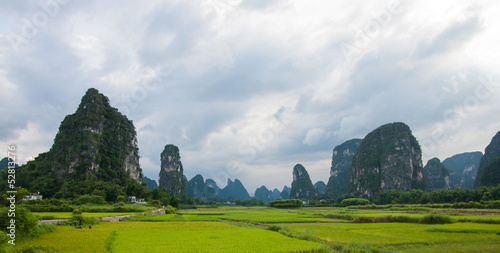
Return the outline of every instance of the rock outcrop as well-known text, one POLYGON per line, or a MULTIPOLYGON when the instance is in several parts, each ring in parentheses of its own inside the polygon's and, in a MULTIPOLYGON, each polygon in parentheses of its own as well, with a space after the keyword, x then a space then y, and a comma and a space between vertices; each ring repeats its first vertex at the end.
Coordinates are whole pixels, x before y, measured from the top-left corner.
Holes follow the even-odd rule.
POLYGON ((219 197, 220 197, 227 200, 234 200, 238 199, 241 200, 245 200, 250 199, 250 197, 247 191, 239 179, 235 179, 234 182, 229 179, 228 178, 228 182, 226 186, 220 192, 219 197))
POLYGON ((444 166, 438 158, 434 158, 429 160, 425 166, 424 169, 426 181, 426 191, 433 191, 441 189, 450 189, 450 175, 447 168, 444 166))
POLYGON ((180 196, 186 194, 186 186, 184 177, 183 172, 183 167, 180 158, 179 148, 172 144, 167 144, 160 156, 161 160, 161 167, 159 175, 159 187, 167 190, 171 195, 176 196, 180 196))
POLYGON ((206 198, 205 191, 205 185, 203 177, 199 174, 195 176, 190 180, 186 183, 186 194, 191 197, 196 198, 204 199, 206 198))
MULTIPOLYGON (((130 177, 140 183, 142 176, 142 171, 139 165, 138 147, 135 128, 132 122, 114 108, 110 106, 109 99, 94 88, 90 88, 82 98, 79 106, 74 114, 67 115, 62 122, 56 135, 51 149, 46 153, 41 154, 36 158, 20 168, 17 176, 25 178, 19 182, 31 191, 39 191, 46 197, 51 197, 63 187, 74 189, 76 183, 85 181, 124 182, 130 177)), ((76 189, 75 194, 85 194, 80 190, 76 189)), ((58 197, 64 197, 69 191, 65 191, 58 197)))
POLYGON ((304 167, 300 164, 296 164, 293 169, 293 181, 291 187, 290 194, 290 198, 307 200, 311 199, 316 196, 316 192, 310 178, 308 173, 304 167))
POLYGON ((458 154, 448 158, 443 161, 442 163, 448 170, 450 174, 450 186, 452 190, 459 187, 465 189, 465 188, 472 189, 474 184, 474 180, 475 180, 480 163, 480 161, 483 156, 483 152, 465 152, 467 153, 458 154))
POLYGON ((330 177, 326 189, 326 195, 331 198, 342 195, 347 193, 350 177, 350 166, 354 155, 362 140, 360 139, 351 139, 335 147, 333 150, 332 160, 330 172, 330 177))
POLYGON ((272 193, 272 191, 268 190, 265 186, 261 186, 261 187, 256 189, 254 197, 256 200, 260 200, 266 203, 267 203, 273 200, 272 193))
POLYGON ((474 184, 475 188, 483 186, 495 186, 500 183, 500 130, 492 139, 490 143, 485 150, 484 155, 481 159, 480 164, 474 184))
POLYGON ((407 125, 403 123, 390 123, 382 126, 374 130, 367 135, 360 144, 352 160, 350 171, 350 181, 348 189, 349 193, 355 195, 363 195, 372 196, 383 190, 401 189, 399 190, 420 189, 425 190, 425 181, 422 162, 421 148, 416 139, 407 125))

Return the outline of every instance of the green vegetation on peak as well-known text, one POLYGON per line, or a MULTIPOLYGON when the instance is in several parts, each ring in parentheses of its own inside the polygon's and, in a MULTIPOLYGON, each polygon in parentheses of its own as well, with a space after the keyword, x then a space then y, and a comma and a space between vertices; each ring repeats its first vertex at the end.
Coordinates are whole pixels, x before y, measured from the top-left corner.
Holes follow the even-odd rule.
POLYGON ((111 188, 118 186, 124 194, 126 192, 139 195, 142 191, 141 184, 142 171, 139 165, 139 158, 135 127, 133 123, 109 104, 109 99, 95 89, 91 88, 84 95, 78 108, 74 114, 68 115, 62 121, 51 148, 48 152, 41 154, 34 160, 19 168, 16 173, 18 178, 17 184, 33 192, 40 192, 45 198, 50 197, 72 198, 77 195, 90 194, 97 186, 98 181, 107 184, 111 188))
POLYGON ((161 167, 159 175, 159 187, 167 190, 171 195, 176 196, 180 196, 185 195, 186 191, 186 179, 184 178, 183 169, 179 148, 172 144, 167 144, 162 152, 160 156, 161 163, 161 167))
POLYGON ((474 187, 489 186, 494 186, 500 183, 500 161, 496 158, 500 158, 500 130, 492 139, 490 143, 485 150, 484 155, 481 159, 480 164, 474 184, 474 187))
POLYGON ((427 185, 426 186, 427 191, 432 191, 440 189, 450 189, 450 175, 448 170, 441 162, 438 158, 433 158, 428 161, 424 168, 425 176, 427 185))
POLYGON ((352 160, 350 172, 349 194, 373 196, 381 190, 398 189, 425 189, 425 179, 423 171, 421 149, 418 142, 407 125, 400 122, 396 122, 380 126, 368 134, 360 144, 352 160))
POLYGON ((298 199, 309 200, 316 197, 316 192, 308 173, 304 166, 300 164, 296 164, 293 169, 293 181, 291 187, 289 198, 294 198, 298 199))

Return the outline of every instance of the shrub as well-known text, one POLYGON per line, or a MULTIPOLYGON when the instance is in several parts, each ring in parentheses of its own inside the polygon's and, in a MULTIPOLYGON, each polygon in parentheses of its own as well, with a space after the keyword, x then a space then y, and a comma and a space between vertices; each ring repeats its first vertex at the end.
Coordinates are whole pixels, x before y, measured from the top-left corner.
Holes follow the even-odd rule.
POLYGON ((173 214, 177 213, 177 209, 169 205, 170 206, 165 207, 164 209, 166 214, 173 214))
POLYGON ((99 221, 98 219, 94 217, 90 217, 81 215, 73 215, 71 219, 60 224, 65 225, 74 226, 93 225, 99 223, 99 221))
POLYGON ((351 206, 364 205, 368 205, 370 204, 369 200, 362 198, 349 198, 341 201, 341 206, 351 206))
POLYGON ((269 225, 267 228, 267 230, 278 232, 282 229, 282 227, 277 225, 269 225))
POLYGON ((285 200, 275 200, 270 202, 269 205, 270 207, 279 208, 298 208, 302 207, 303 202, 299 199, 289 199, 285 200))
POLYGON ((80 196, 75 202, 78 204, 87 204, 102 205, 106 205, 107 203, 104 197, 99 195, 82 195, 84 196, 80 196))
POLYGON ((447 215, 435 214, 430 214, 426 215, 420 219, 420 223, 425 224, 443 224, 452 223, 452 219, 447 215))

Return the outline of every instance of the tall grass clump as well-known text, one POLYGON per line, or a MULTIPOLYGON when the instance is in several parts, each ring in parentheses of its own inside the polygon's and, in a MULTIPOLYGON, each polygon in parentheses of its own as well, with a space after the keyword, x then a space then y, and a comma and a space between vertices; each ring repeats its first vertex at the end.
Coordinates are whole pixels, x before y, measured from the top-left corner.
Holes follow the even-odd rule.
POLYGON ((348 206, 353 206, 368 205, 370 204, 369 200, 362 198, 349 198, 341 201, 340 205, 345 207, 348 206))
POLYGON ((453 222, 450 216, 446 215, 438 214, 431 213, 431 214, 426 215, 420 219, 420 223, 423 224, 448 224, 453 222))

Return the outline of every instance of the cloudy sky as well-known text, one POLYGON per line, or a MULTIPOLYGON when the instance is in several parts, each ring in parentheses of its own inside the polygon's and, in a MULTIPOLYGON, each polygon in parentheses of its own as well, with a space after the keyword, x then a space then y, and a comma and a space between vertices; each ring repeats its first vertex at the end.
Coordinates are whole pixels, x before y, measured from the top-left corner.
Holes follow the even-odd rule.
POLYGON ((235 0, 179 1, 73 1, 69 0, 13 1, 2 0, 0 4, 0 146, 17 145, 20 163, 49 150, 61 121, 75 111, 86 90, 92 86, 109 97, 112 104, 133 121, 137 129, 142 168, 146 176, 157 180, 160 166, 160 154, 167 143, 179 146, 186 175, 189 179, 197 174, 213 179, 223 188, 228 178, 239 178, 252 196, 257 187, 280 188, 291 184, 293 165, 301 162, 309 172, 313 181, 328 181, 332 149, 346 140, 360 138, 382 124, 399 121, 407 123, 423 147, 424 163, 432 157, 443 159, 455 154, 470 151, 482 151, 500 128, 497 111, 500 106, 500 15, 500 3, 493 1, 330 1, 235 0))

